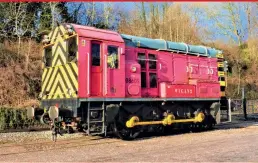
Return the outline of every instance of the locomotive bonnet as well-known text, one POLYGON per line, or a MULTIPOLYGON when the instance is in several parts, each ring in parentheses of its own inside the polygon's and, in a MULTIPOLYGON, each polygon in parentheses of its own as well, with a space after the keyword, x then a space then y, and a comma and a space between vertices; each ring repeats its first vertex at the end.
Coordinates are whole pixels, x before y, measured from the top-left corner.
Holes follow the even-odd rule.
POLYGON ((40 115, 41 121, 51 125, 55 133, 62 128, 68 132, 76 130, 84 131, 90 135, 104 135, 112 133, 123 139, 133 139, 143 132, 162 132, 180 127, 210 129, 216 122, 216 113, 219 108, 221 99, 225 98, 226 77, 225 64, 222 51, 199 45, 191 45, 158 39, 153 39, 123 34, 108 30, 74 24, 62 24, 57 27, 46 36, 42 42, 44 44, 43 51, 41 97, 41 104, 40 109, 44 111, 40 115))

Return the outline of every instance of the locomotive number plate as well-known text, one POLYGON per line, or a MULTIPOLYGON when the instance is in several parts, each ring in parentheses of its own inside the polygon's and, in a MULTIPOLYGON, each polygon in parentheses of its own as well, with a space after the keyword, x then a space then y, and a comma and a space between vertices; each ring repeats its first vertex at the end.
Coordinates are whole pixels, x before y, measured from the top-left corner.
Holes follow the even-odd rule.
POLYGON ((139 79, 131 78, 126 78, 125 81, 127 83, 139 83, 139 79))

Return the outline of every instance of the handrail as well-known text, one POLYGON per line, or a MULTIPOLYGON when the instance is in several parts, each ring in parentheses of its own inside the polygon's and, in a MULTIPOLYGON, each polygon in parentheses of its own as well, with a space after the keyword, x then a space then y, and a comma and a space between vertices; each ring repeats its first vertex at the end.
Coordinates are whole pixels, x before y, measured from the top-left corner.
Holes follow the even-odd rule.
POLYGON ((88 56, 88 69, 87 76, 88 80, 87 87, 87 93, 89 97, 90 93, 90 54, 88 53, 87 52, 88 56))

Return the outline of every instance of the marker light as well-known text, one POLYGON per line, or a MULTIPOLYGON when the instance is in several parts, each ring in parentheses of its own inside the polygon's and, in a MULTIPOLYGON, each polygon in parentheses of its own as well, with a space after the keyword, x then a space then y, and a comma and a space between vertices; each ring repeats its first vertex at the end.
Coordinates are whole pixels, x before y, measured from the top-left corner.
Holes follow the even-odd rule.
POLYGON ((73 29, 71 25, 67 24, 66 26, 67 32, 69 35, 73 34, 73 29))
POLYGON ((44 43, 42 44, 46 44, 50 43, 50 41, 48 35, 44 35, 43 38, 42 42, 44 43))
POLYGON ((137 69, 135 66, 132 66, 131 68, 131 72, 134 72, 135 73, 137 69))

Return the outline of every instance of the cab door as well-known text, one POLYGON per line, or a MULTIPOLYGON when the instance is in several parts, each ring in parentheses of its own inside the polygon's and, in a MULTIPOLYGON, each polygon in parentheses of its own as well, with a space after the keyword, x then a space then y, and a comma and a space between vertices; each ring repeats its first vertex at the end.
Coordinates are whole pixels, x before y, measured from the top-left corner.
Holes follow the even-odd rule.
POLYGON ((104 44, 104 49, 103 78, 103 96, 108 97, 125 97, 125 64, 124 62, 125 58, 123 49, 124 50, 125 49, 121 43, 110 43, 108 42, 104 44))
POLYGON ((103 61, 102 63, 103 53, 102 42, 95 41, 91 41, 90 51, 91 61, 91 71, 90 76, 91 74, 90 81, 91 79, 90 86, 91 86, 90 91, 90 95, 93 96, 98 96, 96 97, 102 96, 103 90, 102 82, 103 80, 102 76, 103 72, 103 67, 102 69, 103 61))

